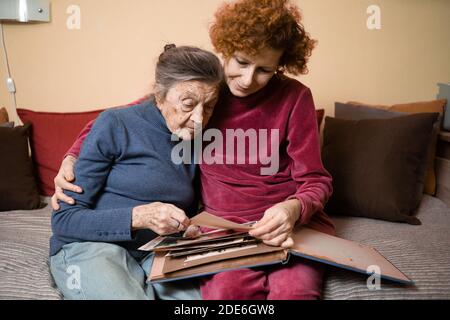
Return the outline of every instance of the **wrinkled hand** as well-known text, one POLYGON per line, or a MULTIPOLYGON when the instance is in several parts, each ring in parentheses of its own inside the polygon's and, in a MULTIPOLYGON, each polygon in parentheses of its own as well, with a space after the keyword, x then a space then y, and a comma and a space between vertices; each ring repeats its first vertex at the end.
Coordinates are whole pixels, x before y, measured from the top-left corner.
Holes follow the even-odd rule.
POLYGON ((74 169, 75 164, 77 160, 75 157, 69 155, 63 160, 61 166, 57 175, 54 180, 55 188, 55 194, 52 196, 51 201, 52 208, 55 210, 59 210, 60 208, 58 200, 71 204, 75 203, 74 199, 64 194, 64 190, 69 190, 77 193, 81 193, 82 189, 78 186, 71 183, 75 180, 74 169))
POLYGON ((166 235, 176 233, 187 229, 190 224, 190 220, 186 215, 184 211, 171 204, 155 202, 145 205, 134 207, 132 213, 132 230, 146 229, 150 229, 160 235, 166 235))
POLYGON ((293 245, 293 241, 290 235, 294 227, 300 216, 301 203, 296 199, 292 199, 277 204, 266 210, 262 219, 255 224, 249 234, 254 237, 263 240, 264 244, 275 246, 280 246, 287 249, 293 245))

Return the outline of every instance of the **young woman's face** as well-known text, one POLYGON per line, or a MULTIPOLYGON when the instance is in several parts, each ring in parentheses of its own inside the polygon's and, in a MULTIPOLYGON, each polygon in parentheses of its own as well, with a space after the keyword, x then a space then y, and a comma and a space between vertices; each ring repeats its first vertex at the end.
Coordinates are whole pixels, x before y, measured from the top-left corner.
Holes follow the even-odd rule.
POLYGON ((260 51, 259 54, 252 56, 246 54, 242 52, 235 52, 232 56, 225 60, 224 67, 226 82, 232 94, 238 97, 245 97, 255 93, 266 86, 275 73, 279 65, 280 59, 284 51, 267 48, 260 51))
POLYGON ((217 103, 219 91, 219 84, 210 84, 199 81, 185 81, 177 84, 169 89, 164 99, 157 98, 157 102, 158 108, 166 121, 169 130, 184 140, 189 140, 193 138, 195 129, 201 129, 206 125, 212 115, 216 103, 217 103))

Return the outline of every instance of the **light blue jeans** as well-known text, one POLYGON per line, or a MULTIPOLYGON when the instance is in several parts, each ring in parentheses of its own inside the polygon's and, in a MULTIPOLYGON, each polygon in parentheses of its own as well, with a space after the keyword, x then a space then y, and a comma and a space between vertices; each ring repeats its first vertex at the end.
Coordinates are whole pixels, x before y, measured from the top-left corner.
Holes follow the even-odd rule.
POLYGON ((127 250, 115 244, 95 242, 78 242, 65 245, 58 253, 50 257, 50 270, 58 288, 62 293, 65 299, 76 300, 153 300, 157 298, 165 300, 200 300, 201 296, 198 281, 194 279, 183 280, 172 282, 151 284, 146 281, 153 262, 153 254, 149 254, 139 261, 130 255, 127 250))

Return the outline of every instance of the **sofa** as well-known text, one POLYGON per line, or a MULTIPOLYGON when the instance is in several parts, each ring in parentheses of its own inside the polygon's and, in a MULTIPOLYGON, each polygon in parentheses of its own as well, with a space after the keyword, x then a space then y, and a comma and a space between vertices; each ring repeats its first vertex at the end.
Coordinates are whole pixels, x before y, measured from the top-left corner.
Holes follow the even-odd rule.
MULTIPOLYGON (((416 226, 357 217, 331 217, 337 228, 338 236, 372 246, 415 282, 415 286, 406 286, 382 280, 380 290, 369 290, 367 286, 368 276, 329 266, 324 284, 323 298, 336 300, 359 299, 450 299, 450 207, 438 198, 425 195, 416 216, 422 220, 422 225, 416 226)), ((55 286, 48 267, 48 241, 51 234, 50 225, 51 209, 49 204, 43 208, 31 211, 12 211, 0 213, 0 299, 63 299, 55 286)), ((49 197, 42 200, 49 203, 49 197)))
MULTIPOLYGON (((450 144, 447 134, 440 134, 439 145, 436 161, 437 179, 437 196, 424 195, 415 216, 421 221, 421 225, 416 225, 343 215, 331 215, 339 237, 359 242, 373 247, 391 262, 414 282, 414 286, 406 286, 381 279, 381 286, 376 290, 370 290, 367 284, 369 276, 330 266, 328 267, 323 290, 323 300, 375 299, 450 299, 450 177, 450 157, 446 158, 450 144)), ((48 255, 49 247, 51 207, 49 196, 40 198, 42 204, 41 208, 33 210, 17 210, 0 212, 0 299, 63 299, 56 287, 49 272, 48 255)))

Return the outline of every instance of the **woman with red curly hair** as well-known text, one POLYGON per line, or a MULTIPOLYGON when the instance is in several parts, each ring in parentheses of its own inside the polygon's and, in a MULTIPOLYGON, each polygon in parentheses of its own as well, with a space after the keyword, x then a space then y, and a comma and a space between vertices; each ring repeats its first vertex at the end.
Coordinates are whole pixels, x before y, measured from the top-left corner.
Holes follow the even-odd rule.
MULTIPOLYGON (((246 144, 245 164, 238 162, 222 164, 205 161, 200 165, 201 193, 205 210, 212 214, 239 222, 258 221, 249 233, 270 245, 288 247, 293 244, 290 234, 296 225, 302 225, 330 234, 334 234, 334 226, 323 210, 324 206, 332 192, 331 176, 323 167, 320 156, 319 138, 314 104, 311 90, 298 81, 284 75, 285 71, 294 75, 307 73, 307 63, 315 44, 303 27, 299 10, 287 0, 241 0, 225 4, 215 13, 215 20, 210 29, 210 35, 213 46, 222 57, 226 82, 208 127, 218 129, 225 137, 228 130, 278 130, 278 150, 279 161, 278 170, 270 175, 261 175, 262 162, 251 162, 250 146, 246 144)), ((242 269, 222 272, 201 280, 200 286, 203 299, 320 299, 324 265, 293 256, 287 265, 242 269)), ((73 158, 62 164, 60 172, 55 180, 57 189, 75 188, 64 177, 73 170, 73 158)), ((79 139, 70 154, 75 155, 83 139, 79 139)), ((70 200, 61 192, 53 197, 64 201, 70 200)))
MULTIPOLYGON (((288 247, 293 244, 289 235, 296 224, 304 225, 334 235, 334 226, 322 210, 332 191, 331 177, 323 167, 320 156, 318 132, 314 104, 311 91, 301 83, 283 75, 285 71, 295 75, 307 73, 307 61, 316 43, 304 30, 298 8, 285 0, 243 0, 223 5, 215 14, 215 21, 210 29, 210 38, 215 49, 222 56, 227 87, 223 89, 214 113, 208 126, 219 129, 225 135, 228 129, 279 129, 279 169, 274 175, 260 176, 261 165, 200 164, 202 198, 207 212, 238 222, 258 221, 249 234, 262 240, 267 244, 288 247)), ((292 258, 288 265, 229 271, 220 273, 201 281, 202 299, 320 299, 324 266, 318 263, 299 258, 292 258)))

